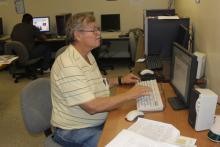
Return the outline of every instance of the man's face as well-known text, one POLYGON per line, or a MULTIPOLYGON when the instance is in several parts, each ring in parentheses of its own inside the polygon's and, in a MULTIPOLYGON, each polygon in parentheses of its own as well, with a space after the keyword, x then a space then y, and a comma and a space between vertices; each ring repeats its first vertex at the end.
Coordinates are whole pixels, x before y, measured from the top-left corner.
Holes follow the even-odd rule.
POLYGON ((78 31, 80 34, 80 39, 78 39, 78 42, 82 44, 87 48, 91 49, 90 50, 99 46, 100 46, 100 34, 101 36, 100 30, 97 26, 95 22, 91 23, 90 23, 83 28, 78 31))

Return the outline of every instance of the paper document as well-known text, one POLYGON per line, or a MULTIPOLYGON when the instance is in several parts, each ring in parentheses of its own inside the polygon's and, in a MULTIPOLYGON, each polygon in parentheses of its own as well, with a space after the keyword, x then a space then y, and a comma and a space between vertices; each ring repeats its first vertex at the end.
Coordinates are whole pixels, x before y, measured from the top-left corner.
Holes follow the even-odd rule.
POLYGON ((10 64, 10 63, 18 58, 18 56, 12 55, 0 55, 0 64, 10 64))
POLYGON ((173 125, 161 122, 150 120, 148 119, 138 118, 138 120, 131 126, 127 129, 141 135, 149 138, 153 140, 162 142, 173 143, 178 139, 180 135, 180 131, 173 126, 173 125))
POLYGON ((145 60, 145 58, 140 58, 135 62, 144 62, 145 60))
POLYGON ((138 120, 127 129, 122 130, 110 143, 105 146, 108 147, 196 147, 195 142, 196 144, 196 139, 188 137, 182 136, 180 136, 180 131, 177 129, 171 124, 151 120, 142 118, 138 118, 138 120))
POLYGON ((158 16, 158 19, 179 19, 179 17, 177 16, 158 16))
POLYGON ((197 139, 188 137, 182 136, 180 136, 174 143, 174 144, 179 146, 182 147, 196 147, 195 142, 196 144, 196 140, 197 139))
POLYGON ((108 147, 178 147, 178 146, 161 142, 157 142, 155 141, 138 134, 135 133, 128 130, 122 130, 110 143, 105 146, 108 147))

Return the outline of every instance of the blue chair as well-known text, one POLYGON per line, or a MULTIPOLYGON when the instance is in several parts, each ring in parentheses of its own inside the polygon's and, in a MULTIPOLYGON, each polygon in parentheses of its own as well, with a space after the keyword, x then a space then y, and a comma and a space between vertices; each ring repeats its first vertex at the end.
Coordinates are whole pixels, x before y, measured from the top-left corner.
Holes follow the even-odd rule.
POLYGON ((21 111, 22 113, 25 126, 29 133, 33 134, 37 134, 43 132, 46 136, 45 147, 60 147, 62 146, 53 141, 51 133, 51 126, 50 122, 51 116, 52 106, 51 99, 50 80, 45 78, 40 78, 33 81, 32 81, 27 85, 25 87, 22 91, 21 96, 21 111))

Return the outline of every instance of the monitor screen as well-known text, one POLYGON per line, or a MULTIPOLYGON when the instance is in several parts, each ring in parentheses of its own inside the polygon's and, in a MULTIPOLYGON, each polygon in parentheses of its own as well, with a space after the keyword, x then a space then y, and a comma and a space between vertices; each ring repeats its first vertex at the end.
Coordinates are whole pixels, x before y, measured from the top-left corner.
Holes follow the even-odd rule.
POLYGON ((174 42, 176 42, 185 48, 188 49, 189 41, 190 34, 189 33, 189 29, 183 25, 181 25, 183 24, 179 25, 178 33, 177 34, 176 41, 174 42))
POLYGON ((187 50, 177 43, 174 43, 173 46, 173 51, 171 69, 171 84, 173 87, 176 93, 177 97, 173 98, 169 98, 168 100, 173 108, 177 110, 186 108, 189 106, 191 93, 194 83, 196 79, 197 65, 197 57, 191 53, 187 50))
POLYGON ((172 46, 173 42, 175 42, 178 32, 179 26, 181 24, 185 26, 187 28, 189 28, 189 18, 171 19, 164 19, 150 18, 146 18, 145 21, 145 54, 146 56, 153 55, 157 55, 161 57, 162 58, 171 58, 172 52, 172 46))
POLYGON ((66 34, 65 30, 66 26, 66 24, 67 20, 73 15, 70 13, 66 13, 68 14, 56 15, 56 21, 57 31, 57 35, 58 35, 62 36, 66 34))
POLYGON ((103 14, 105 15, 101 15, 101 31, 105 31, 109 32, 120 31, 120 14, 103 14))
POLYGON ((3 24, 1 16, 0 19, 0 35, 3 35, 3 24))
POLYGON ((50 30, 50 22, 49 17, 34 17, 33 20, 33 25, 40 29, 41 32, 49 32, 50 30))

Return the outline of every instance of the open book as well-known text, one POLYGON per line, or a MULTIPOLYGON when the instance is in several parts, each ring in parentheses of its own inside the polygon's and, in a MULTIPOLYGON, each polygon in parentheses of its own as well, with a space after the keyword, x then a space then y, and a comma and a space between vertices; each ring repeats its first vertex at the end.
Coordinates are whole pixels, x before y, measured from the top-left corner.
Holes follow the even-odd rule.
POLYGON ((12 61, 16 60, 18 57, 19 56, 11 55, 0 55, 0 64, 8 64, 12 63, 12 61))
POLYGON ((173 125, 161 122, 151 120, 147 119, 139 118, 134 124, 127 129, 121 131, 110 143, 105 146, 108 147, 158 147, 195 147, 195 145, 196 139, 187 137, 180 136, 180 134, 179 130, 174 127, 173 125))

